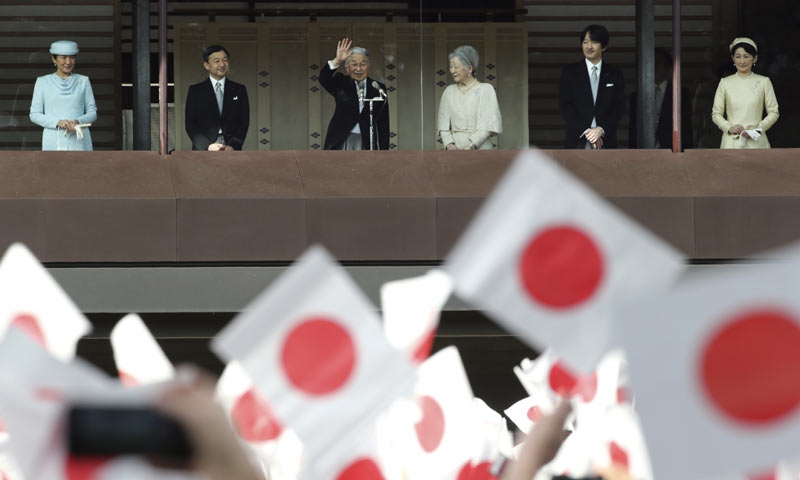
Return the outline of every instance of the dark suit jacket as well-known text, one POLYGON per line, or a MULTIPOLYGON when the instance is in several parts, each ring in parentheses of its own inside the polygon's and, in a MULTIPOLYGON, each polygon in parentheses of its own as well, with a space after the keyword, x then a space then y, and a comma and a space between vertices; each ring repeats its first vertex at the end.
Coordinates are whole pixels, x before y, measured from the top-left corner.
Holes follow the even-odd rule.
POLYGON ((220 127, 226 144, 237 150, 241 150, 248 130, 250 113, 248 96, 245 86, 226 78, 224 86, 222 115, 220 115, 216 98, 210 78, 205 81, 189 86, 185 108, 185 129, 192 142, 192 150, 207 150, 208 146, 216 141, 220 127))
MULTIPOLYGON (((329 123, 325 140, 324 149, 329 150, 337 150, 342 148, 344 141, 357 122, 360 126, 362 141, 362 149, 369 150, 369 104, 365 103, 363 110, 359 114, 359 104, 356 83, 349 76, 334 73, 326 62, 319 76, 320 83, 335 99, 335 111, 329 123)), ((389 114, 388 101, 374 103, 373 124, 376 128, 375 139, 377 143, 376 149, 389 150, 389 114)), ((374 98, 379 96, 379 92, 372 85, 373 79, 367 76, 366 83, 367 87, 366 98, 374 98)), ((381 88, 386 92, 386 85, 379 83, 381 88)))
POLYGON ((596 118, 597 126, 604 128, 603 148, 617 148, 617 126, 625 110, 624 83, 623 75, 621 70, 603 61, 599 75, 599 84, 596 102, 593 102, 590 81, 585 60, 563 67, 560 82, 560 108, 566 123, 564 148, 583 148, 586 140, 578 137, 591 126, 592 118, 596 118))
MULTIPOLYGON (((668 80, 656 128, 656 139, 660 145, 660 148, 672 149, 672 135, 673 129, 672 120, 672 101, 673 97, 672 90, 672 82, 668 80)), ((681 88, 681 139, 682 149, 693 147, 693 137, 691 107, 691 102, 687 88, 681 88)), ((629 148, 637 148, 637 94, 635 91, 630 97, 630 115, 629 138, 629 148)))

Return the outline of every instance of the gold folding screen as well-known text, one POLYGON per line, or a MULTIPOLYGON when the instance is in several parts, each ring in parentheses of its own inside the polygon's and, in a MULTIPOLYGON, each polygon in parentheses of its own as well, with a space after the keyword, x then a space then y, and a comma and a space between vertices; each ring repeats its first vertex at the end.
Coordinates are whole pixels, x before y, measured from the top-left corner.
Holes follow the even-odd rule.
POLYGON ((178 150, 188 150, 192 146, 184 128, 183 112, 188 86, 206 78, 201 55, 204 47, 216 43, 224 45, 231 55, 230 79, 246 85, 251 107, 250 127, 244 146, 245 150, 321 149, 328 123, 333 113, 334 100, 318 83, 319 72, 328 60, 334 57, 338 40, 346 36, 369 50, 372 62, 370 76, 386 84, 389 96, 391 149, 428 149, 441 148, 435 126, 438 104, 445 87, 452 81, 448 71, 447 54, 457 45, 472 44, 481 55, 478 77, 496 88, 503 118, 504 133, 495 139, 500 148, 516 149, 528 147, 528 97, 527 32, 525 24, 507 23, 433 24, 374 23, 298 23, 176 24, 174 56, 176 123, 177 128, 176 145, 178 150))

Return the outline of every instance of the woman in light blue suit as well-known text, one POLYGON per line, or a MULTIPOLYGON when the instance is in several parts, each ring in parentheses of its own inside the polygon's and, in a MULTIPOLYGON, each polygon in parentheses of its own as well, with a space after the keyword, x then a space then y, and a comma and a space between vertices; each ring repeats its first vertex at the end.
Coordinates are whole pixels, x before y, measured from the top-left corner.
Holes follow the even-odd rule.
POLYGON ((50 51, 57 72, 37 78, 30 110, 30 120, 44 128, 42 139, 42 150, 93 150, 91 135, 87 126, 97 119, 97 108, 88 76, 73 73, 76 63, 76 55, 79 51, 77 43, 70 41, 58 41, 51 44, 50 51))

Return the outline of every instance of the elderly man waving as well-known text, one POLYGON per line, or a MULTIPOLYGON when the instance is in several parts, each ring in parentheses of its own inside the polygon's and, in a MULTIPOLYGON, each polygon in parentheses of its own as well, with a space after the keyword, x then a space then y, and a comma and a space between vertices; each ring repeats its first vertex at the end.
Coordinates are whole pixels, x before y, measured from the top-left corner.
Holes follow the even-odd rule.
POLYGON ((336 57, 328 62, 321 72, 319 79, 321 85, 335 98, 335 111, 328 127, 324 145, 325 150, 369 150, 378 149, 385 150, 389 148, 389 111, 386 99, 386 86, 369 77, 370 57, 366 49, 359 47, 351 48, 353 42, 346 37, 337 43, 336 57), (370 136, 370 109, 367 100, 381 97, 385 99, 374 104, 372 123, 374 130, 370 136), (334 72, 344 63, 347 76, 334 72), (370 137, 374 139, 370 145, 370 137))

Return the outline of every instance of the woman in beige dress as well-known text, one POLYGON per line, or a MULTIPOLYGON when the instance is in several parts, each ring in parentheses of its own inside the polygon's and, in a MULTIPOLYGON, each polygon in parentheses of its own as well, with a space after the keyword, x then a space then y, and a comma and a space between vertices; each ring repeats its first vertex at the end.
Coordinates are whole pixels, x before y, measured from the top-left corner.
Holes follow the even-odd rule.
POLYGON ((490 137, 492 133, 502 133, 502 121, 494 87, 487 83, 480 83, 474 75, 480 59, 477 52, 472 46, 459 46, 449 54, 449 69, 455 83, 448 86, 442 96, 438 115, 437 128, 443 144, 447 150, 493 149, 494 145, 490 137))
POLYGON ((722 78, 717 88, 712 109, 712 120, 723 133, 720 148, 771 148, 765 133, 779 118, 779 110, 773 87, 769 78, 755 73, 751 70, 759 58, 756 43, 747 37, 735 38, 730 45, 731 56, 737 70, 735 74, 722 78), (761 118, 765 107, 767 112, 766 117, 761 118))

